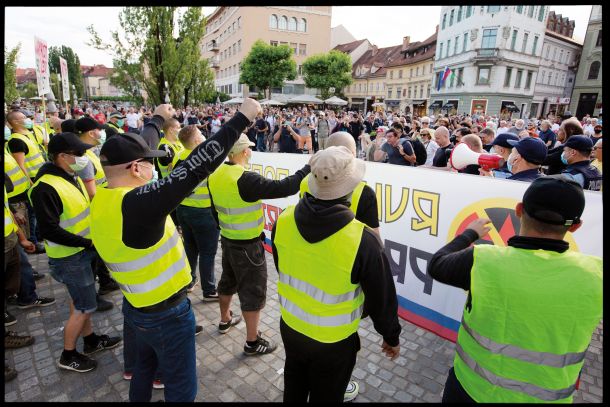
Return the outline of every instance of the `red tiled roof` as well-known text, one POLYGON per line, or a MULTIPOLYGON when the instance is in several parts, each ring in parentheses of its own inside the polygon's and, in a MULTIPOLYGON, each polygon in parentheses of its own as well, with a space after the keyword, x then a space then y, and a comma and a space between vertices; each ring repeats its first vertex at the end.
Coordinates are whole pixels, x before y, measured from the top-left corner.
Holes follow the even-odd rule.
POLYGON ((16 71, 16 80, 17 84, 21 84, 25 82, 35 81, 36 79, 36 73, 35 68, 27 68, 23 69, 21 68, 17 68, 16 71))
POLYGON ((341 44, 340 44, 333 48, 333 50, 341 51, 342 52, 346 53, 350 53, 360 46, 367 39, 363 39, 361 40, 357 40, 349 43, 341 44))
POLYGON ((390 67, 412 64, 434 57, 436 45, 437 33, 435 32, 432 36, 421 42, 415 42, 408 45, 407 48, 401 51, 401 55, 388 65, 390 67), (419 52, 425 46, 429 46, 427 52, 423 53, 419 52), (419 51, 416 55, 411 55, 415 51, 419 51), (408 52, 410 55, 407 59, 405 56, 408 52))
POLYGON ((111 75, 114 70, 103 65, 85 66, 81 65, 81 70, 84 77, 107 77, 111 75))

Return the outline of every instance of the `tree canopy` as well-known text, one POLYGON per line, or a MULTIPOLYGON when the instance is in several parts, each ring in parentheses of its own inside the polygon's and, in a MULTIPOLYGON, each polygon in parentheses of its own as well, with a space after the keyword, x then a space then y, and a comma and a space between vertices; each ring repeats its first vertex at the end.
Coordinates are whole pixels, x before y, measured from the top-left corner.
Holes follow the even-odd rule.
POLYGON ((290 47, 286 45, 274 46, 268 45, 261 40, 257 40, 253 45, 249 53, 243 61, 241 67, 240 83, 244 83, 259 88, 264 89, 267 97, 271 97, 266 92, 272 87, 281 87, 285 80, 294 80, 297 74, 296 67, 296 63, 292 57, 293 51, 290 47))
POLYGON ((326 99, 331 96, 335 95, 344 88, 352 83, 351 73, 352 69, 351 58, 346 54, 332 49, 329 53, 314 55, 305 60, 302 67, 305 85, 310 88, 316 88, 320 90, 322 98, 326 99), (335 88, 335 92, 328 92, 331 87, 335 88))
POLYGON ((198 75, 207 79, 210 75, 205 70, 210 68, 201 63, 201 51, 199 45, 205 31, 205 18, 200 7, 187 7, 185 12, 180 14, 177 7, 149 7, 124 7, 119 16, 119 24, 124 32, 123 39, 118 31, 111 32, 112 39, 111 44, 102 41, 92 25, 87 28, 92 37, 88 44, 98 49, 108 51, 113 57, 113 68, 115 73, 111 79, 111 83, 135 98, 141 99, 140 90, 145 91, 151 103, 156 104, 164 103, 167 90, 171 102, 176 105, 187 103, 190 96, 202 91, 214 92, 209 81, 192 77, 198 75))
POLYGON ((17 61, 21 46, 21 42, 8 51, 5 45, 4 66, 4 101, 8 106, 15 101, 19 96, 19 92, 17 90, 16 77, 17 61))
MULTIPOLYGON (((80 98, 84 97, 84 91, 83 76, 81 70, 80 60, 77 54, 69 47, 62 45, 61 47, 49 46, 49 69, 52 74, 61 74, 59 57, 65 58, 67 64, 70 89, 72 92, 72 85, 75 85, 77 96, 80 98)), ((58 88, 53 88, 57 100, 62 101, 61 86, 58 88)), ((71 101, 72 96, 68 97, 71 101)))

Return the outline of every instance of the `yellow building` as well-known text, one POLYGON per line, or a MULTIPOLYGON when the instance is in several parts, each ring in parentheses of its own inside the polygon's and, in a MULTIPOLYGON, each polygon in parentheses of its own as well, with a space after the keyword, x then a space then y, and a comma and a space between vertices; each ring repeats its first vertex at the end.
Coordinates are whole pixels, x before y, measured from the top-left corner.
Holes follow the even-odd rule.
POLYGON ((301 76, 301 68, 304 61, 311 55, 328 52, 330 48, 331 34, 331 6, 302 6, 284 7, 276 6, 254 7, 217 7, 207 18, 206 32, 201 42, 202 56, 208 59, 215 73, 215 85, 217 90, 233 96, 255 96, 256 92, 244 85, 239 84, 240 64, 247 55, 255 41, 259 39, 270 45, 289 45, 293 50, 299 76, 293 81, 287 81, 282 88, 272 88, 272 93, 296 94, 315 93, 315 90, 305 90, 304 82, 301 76))
POLYGON ((386 65, 386 84, 387 96, 385 100, 386 106, 393 111, 420 116, 425 116, 428 112, 428 101, 434 76, 433 71, 434 58, 436 47, 436 33, 423 41, 411 43, 409 36, 404 37, 399 56, 386 65))

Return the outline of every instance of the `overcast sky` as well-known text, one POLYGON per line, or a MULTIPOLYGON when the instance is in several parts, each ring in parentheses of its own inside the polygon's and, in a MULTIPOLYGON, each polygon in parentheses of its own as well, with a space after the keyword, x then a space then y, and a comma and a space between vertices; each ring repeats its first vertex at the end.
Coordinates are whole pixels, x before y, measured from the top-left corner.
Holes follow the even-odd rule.
MULTIPOLYGON (((111 7, 5 7, 5 47, 13 48, 20 41, 22 45, 18 64, 19 68, 34 67, 34 35, 46 41, 49 47, 65 45, 71 47, 79 56, 82 65, 102 64, 112 67, 112 58, 106 53, 85 45, 89 38, 86 26, 93 24, 102 38, 109 41, 110 37, 109 32, 118 28, 118 14, 121 8, 111 7)), ((401 44, 404 36, 410 36, 412 42, 421 41, 433 34, 440 17, 441 6, 334 6, 332 12, 331 28, 341 24, 357 39, 366 38, 379 47, 384 47, 401 44)), ((551 6, 551 10, 575 20, 574 40, 583 43, 591 8, 590 6, 551 6)), ((215 7, 203 7, 204 11, 207 16, 213 11, 215 7)))

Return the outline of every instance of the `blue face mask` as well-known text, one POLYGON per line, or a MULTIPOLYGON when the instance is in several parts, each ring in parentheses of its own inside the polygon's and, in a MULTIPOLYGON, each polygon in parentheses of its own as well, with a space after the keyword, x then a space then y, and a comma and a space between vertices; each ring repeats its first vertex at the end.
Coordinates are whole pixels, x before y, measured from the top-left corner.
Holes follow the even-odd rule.
POLYGON ((33 127, 33 121, 31 119, 27 118, 24 123, 24 127, 27 129, 32 129, 33 127))
POLYGON ((117 121, 117 125, 122 128, 124 124, 124 120, 122 119, 121 119, 117 121))
POLYGON ((7 126, 5 126, 4 129, 4 139, 7 140, 9 139, 12 133, 11 132, 10 128, 7 126))
POLYGON ((565 156, 565 152, 562 152, 561 156, 560 158, 562 163, 566 165, 568 165, 569 164, 567 158, 565 156))

